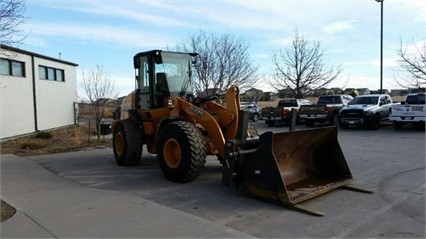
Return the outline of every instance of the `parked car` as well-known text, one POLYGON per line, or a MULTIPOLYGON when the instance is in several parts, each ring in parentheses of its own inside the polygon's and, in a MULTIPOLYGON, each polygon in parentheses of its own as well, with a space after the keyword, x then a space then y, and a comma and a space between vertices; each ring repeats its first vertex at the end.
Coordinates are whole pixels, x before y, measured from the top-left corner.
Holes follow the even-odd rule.
POLYGON ((255 103, 253 102, 241 102, 240 105, 240 109, 243 110, 244 110, 249 112, 249 119, 255 122, 256 122, 260 119, 262 110, 262 108, 255 103))
MULTIPOLYGON (((299 110, 300 107, 304 105, 312 105, 313 103, 307 99, 302 99, 286 98, 288 99, 283 99, 279 100, 277 106, 275 107, 265 107, 262 111, 262 118, 268 126, 272 126, 276 123, 290 123, 291 117, 291 109, 295 109, 299 110)), ((300 120, 299 115, 297 115, 296 122, 300 120)))
POLYGON ((339 115, 338 121, 340 128, 345 129, 352 125, 357 125, 367 127, 371 129, 378 129, 382 120, 388 119, 389 115, 390 108, 393 104, 392 100, 390 96, 386 94, 374 94, 372 95, 363 95, 355 97, 348 105, 344 107, 340 110, 339 115))
POLYGON ((353 97, 349 95, 323 95, 318 98, 317 104, 310 106, 304 106, 300 107, 299 114, 301 119, 305 120, 306 126, 311 127, 317 122, 321 123, 329 122, 334 125, 337 121, 337 117, 340 110, 350 102, 352 101, 353 97))
POLYGON ((412 93, 407 95, 406 94, 404 101, 399 104, 394 104, 391 108, 389 119, 393 124, 394 129, 401 129, 404 124, 408 124, 410 123, 417 126, 424 127, 425 125, 426 112, 425 109, 425 93, 412 93))

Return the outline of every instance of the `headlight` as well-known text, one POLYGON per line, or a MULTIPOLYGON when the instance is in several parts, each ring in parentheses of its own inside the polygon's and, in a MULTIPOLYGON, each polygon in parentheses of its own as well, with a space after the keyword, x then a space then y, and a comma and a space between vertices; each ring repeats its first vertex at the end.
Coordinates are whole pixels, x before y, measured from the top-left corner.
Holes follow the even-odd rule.
POLYGON ((375 113, 372 111, 365 111, 366 116, 367 115, 371 115, 375 113))

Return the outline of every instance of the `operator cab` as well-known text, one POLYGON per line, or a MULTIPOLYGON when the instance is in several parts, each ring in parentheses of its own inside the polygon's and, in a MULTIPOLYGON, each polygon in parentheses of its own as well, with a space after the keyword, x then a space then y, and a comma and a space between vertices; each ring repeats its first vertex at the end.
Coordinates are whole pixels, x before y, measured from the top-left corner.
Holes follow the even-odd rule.
POLYGON ((171 97, 188 97, 189 95, 193 95, 193 87, 191 78, 192 74, 192 65, 195 59, 194 58, 199 54, 193 53, 186 53, 172 52, 157 50, 153 50, 151 51, 143 52, 139 53, 134 56, 134 62, 136 85, 135 103, 137 109, 152 109, 161 108, 167 106, 167 100, 171 97))

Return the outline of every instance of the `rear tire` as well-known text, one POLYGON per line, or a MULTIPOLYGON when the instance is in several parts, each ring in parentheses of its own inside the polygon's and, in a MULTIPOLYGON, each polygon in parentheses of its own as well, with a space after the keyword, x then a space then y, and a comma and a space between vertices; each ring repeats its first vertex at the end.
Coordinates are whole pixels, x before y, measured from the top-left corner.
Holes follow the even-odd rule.
POLYGON ((191 123, 183 121, 177 121, 169 124, 164 127, 159 134, 156 146, 157 150, 157 155, 162 173, 165 175, 168 180, 175 182, 188 182, 193 180, 200 175, 206 161, 206 145, 203 136, 197 127, 191 123))
POLYGON ((413 124, 416 129, 419 129, 424 131, 425 129, 425 123, 423 122, 418 122, 413 124))
POLYGON ((130 166, 139 164, 141 158, 142 152, 142 135, 141 131, 135 122, 129 119, 125 119, 117 122, 116 126, 114 127, 113 138, 113 148, 115 159, 118 165, 123 166, 130 166))
POLYGON ((401 130, 402 128, 402 123, 397 122, 393 122, 393 128, 396 130, 401 130))

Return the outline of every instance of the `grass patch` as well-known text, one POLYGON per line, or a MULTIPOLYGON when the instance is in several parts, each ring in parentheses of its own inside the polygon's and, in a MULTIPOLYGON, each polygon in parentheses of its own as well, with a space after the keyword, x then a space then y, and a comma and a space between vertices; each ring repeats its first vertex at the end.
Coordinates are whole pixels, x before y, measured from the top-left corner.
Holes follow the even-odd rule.
POLYGON ((37 150, 45 147, 46 145, 46 144, 42 142, 34 141, 28 140, 30 141, 24 142, 22 142, 20 148, 26 150, 37 150))

